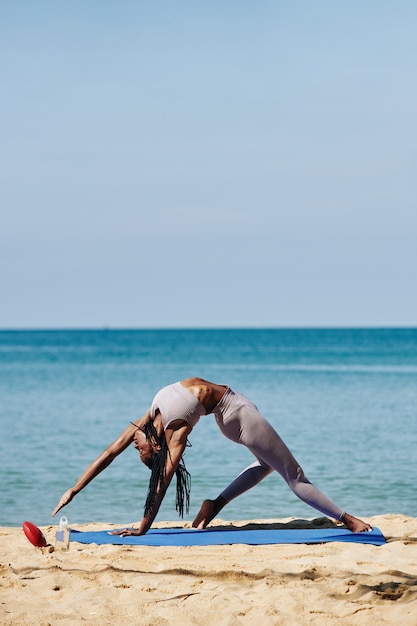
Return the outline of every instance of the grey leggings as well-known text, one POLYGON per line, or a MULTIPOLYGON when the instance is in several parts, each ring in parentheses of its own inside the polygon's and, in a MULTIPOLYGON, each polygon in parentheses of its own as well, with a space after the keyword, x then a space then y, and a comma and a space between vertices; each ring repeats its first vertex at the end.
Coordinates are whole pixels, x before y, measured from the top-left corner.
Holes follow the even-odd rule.
POLYGON ((318 489, 306 478, 302 469, 288 448, 275 430, 262 416, 255 405, 242 394, 228 389, 214 410, 216 421, 220 429, 225 436, 235 442, 244 445, 253 453, 257 460, 240 473, 235 479, 221 494, 227 503, 257 484, 274 470, 280 474, 292 490, 299 498, 325 515, 337 519, 342 519, 344 511, 334 503, 318 489))

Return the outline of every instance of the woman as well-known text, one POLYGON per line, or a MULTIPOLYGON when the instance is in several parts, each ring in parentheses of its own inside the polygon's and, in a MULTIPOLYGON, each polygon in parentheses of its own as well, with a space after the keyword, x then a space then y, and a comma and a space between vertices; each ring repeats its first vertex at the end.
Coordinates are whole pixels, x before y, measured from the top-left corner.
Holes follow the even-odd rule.
POLYGON ((370 525, 346 513, 308 481, 299 465, 283 441, 269 423, 263 418, 254 404, 242 394, 222 385, 211 383, 200 378, 190 378, 163 388, 156 395, 151 406, 143 417, 131 424, 85 471, 74 486, 65 493, 53 512, 53 516, 96 476, 104 469, 133 441, 141 459, 152 471, 144 515, 138 529, 124 529, 114 533, 124 536, 145 534, 154 520, 173 476, 177 475, 177 508, 181 515, 185 504, 188 510, 189 496, 189 477, 182 460, 188 436, 202 415, 214 413, 217 424, 224 435, 231 440, 244 445, 253 453, 257 460, 249 466, 214 500, 205 500, 193 523, 193 527, 204 528, 227 503, 262 480, 274 470, 280 473, 289 486, 299 498, 327 516, 343 521, 352 532, 360 532, 372 530, 370 525))

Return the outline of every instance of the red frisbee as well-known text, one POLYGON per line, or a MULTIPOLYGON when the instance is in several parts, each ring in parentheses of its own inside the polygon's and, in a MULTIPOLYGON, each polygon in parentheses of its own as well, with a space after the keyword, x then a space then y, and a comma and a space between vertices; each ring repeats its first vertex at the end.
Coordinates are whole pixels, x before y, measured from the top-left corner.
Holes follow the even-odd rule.
POLYGON ((24 532, 27 538, 34 546, 39 547, 45 547, 47 544, 46 540, 41 530, 35 525, 29 521, 25 521, 22 526, 24 532))

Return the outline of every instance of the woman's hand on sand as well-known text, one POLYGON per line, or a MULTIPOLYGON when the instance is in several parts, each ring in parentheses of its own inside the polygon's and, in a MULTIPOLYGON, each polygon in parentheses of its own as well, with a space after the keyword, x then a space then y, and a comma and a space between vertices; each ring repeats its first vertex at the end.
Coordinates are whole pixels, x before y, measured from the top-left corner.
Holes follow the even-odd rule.
POLYGON ((117 530, 110 533, 108 534, 114 535, 118 535, 122 537, 131 536, 140 536, 142 533, 138 530, 124 528, 126 529, 117 530))
POLYGON ((52 513, 52 517, 54 517, 58 511, 70 502, 76 494, 76 493, 73 488, 68 489, 61 498, 58 504, 52 513))

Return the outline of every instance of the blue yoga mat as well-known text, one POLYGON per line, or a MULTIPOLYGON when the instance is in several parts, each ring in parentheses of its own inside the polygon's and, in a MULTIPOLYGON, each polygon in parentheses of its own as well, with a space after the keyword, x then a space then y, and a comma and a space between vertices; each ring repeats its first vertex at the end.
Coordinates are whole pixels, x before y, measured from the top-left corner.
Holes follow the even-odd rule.
POLYGON ((151 546, 197 546, 238 544, 259 545, 284 544, 314 544, 328 542, 345 542, 381 545, 385 543, 385 539, 380 530, 376 528, 369 532, 353 533, 346 529, 341 528, 311 529, 252 529, 248 530, 236 528, 224 529, 211 528, 206 530, 186 529, 150 529, 146 535, 122 537, 109 534, 110 531, 104 531, 82 532, 71 529, 71 541, 88 544, 92 543, 101 544, 151 546))

